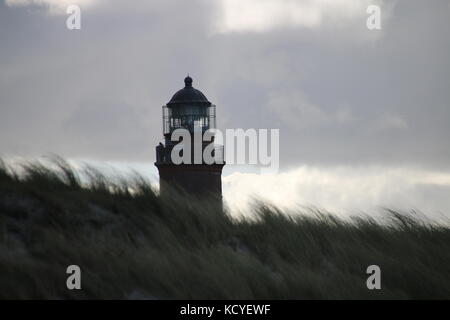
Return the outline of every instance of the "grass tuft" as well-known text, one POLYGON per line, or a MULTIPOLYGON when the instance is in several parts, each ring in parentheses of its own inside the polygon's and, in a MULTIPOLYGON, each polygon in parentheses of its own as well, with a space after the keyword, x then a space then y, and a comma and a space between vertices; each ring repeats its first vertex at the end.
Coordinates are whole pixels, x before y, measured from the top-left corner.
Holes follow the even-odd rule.
POLYGON ((0 299, 139 299, 432 299, 450 299, 450 231, 448 227, 421 220, 412 215, 390 210, 386 211, 387 223, 382 224, 368 217, 356 217, 350 221, 344 221, 333 215, 319 210, 285 212, 262 201, 255 203, 249 219, 233 219, 228 212, 207 201, 174 191, 169 197, 162 199, 146 179, 135 173, 129 177, 109 178, 95 168, 87 167, 79 173, 62 158, 52 157, 50 164, 35 162, 22 164, 20 172, 12 169, 0 160, 0 299), (66 290, 66 267, 75 264, 82 269, 82 290, 66 290), (368 290, 366 268, 374 264, 381 267, 382 290, 368 290))

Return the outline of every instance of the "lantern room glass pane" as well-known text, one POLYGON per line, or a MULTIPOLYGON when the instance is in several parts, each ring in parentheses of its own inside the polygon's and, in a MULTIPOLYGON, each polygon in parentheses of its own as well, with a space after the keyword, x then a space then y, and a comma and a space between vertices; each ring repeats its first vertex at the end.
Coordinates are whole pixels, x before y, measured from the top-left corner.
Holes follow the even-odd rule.
POLYGON ((165 135, 169 134, 175 130, 180 128, 184 128, 192 132, 198 130, 205 131, 211 128, 215 128, 216 123, 215 122, 216 118, 215 105, 207 106, 185 105, 187 106, 180 106, 172 108, 167 106, 163 106, 163 130, 165 135))
POLYGON ((191 116, 193 117, 198 116, 198 117, 207 115, 207 109, 209 108, 202 106, 196 106, 189 105, 185 106, 180 106, 172 109, 172 116, 175 117, 191 116))

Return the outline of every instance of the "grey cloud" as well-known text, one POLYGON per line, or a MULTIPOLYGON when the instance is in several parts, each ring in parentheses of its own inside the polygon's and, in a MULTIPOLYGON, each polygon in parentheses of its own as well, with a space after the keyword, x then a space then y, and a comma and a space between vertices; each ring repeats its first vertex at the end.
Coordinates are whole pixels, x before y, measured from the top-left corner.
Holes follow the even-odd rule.
POLYGON ((215 2, 197 1, 113 1, 83 12, 82 31, 66 31, 64 16, 53 16, 24 8, 10 8, 0 3, 0 69, 0 153, 38 155, 51 151, 74 157, 106 158, 133 161, 153 161, 153 147, 161 138, 161 107, 182 84, 183 77, 189 72, 194 78, 194 85, 203 91, 218 106, 219 128, 281 128, 281 165, 285 167, 303 164, 412 164, 437 168, 448 168, 450 157, 448 120, 450 116, 448 83, 450 79, 450 40, 446 33, 450 28, 448 1, 397 1, 380 33, 369 33, 362 18, 342 27, 323 26, 313 29, 300 27, 278 28, 257 33, 247 32, 216 34, 211 32, 220 14, 220 7, 215 2))

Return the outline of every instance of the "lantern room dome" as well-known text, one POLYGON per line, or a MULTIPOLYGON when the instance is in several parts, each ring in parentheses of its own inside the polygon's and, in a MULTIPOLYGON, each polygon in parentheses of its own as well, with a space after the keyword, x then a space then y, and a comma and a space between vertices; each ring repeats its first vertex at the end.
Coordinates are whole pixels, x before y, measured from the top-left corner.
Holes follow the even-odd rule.
POLYGON ((203 93, 192 86, 193 80, 190 76, 187 76, 184 81, 185 83, 185 87, 174 94, 172 98, 168 103, 168 107, 173 107, 179 105, 189 104, 204 105, 210 106, 211 104, 203 93))

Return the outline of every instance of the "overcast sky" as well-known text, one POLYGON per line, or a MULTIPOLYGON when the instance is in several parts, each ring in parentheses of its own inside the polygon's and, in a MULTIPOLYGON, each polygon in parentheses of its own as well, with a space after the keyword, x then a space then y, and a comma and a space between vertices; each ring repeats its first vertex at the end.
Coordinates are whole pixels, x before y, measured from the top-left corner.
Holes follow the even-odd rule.
MULTIPOLYGON (((182 85, 187 72, 194 78, 194 86, 202 91, 217 107, 219 128, 280 128, 281 172, 308 174, 309 179, 315 177, 312 171, 304 172, 301 168, 320 168, 328 183, 336 177, 336 185, 326 185, 327 195, 335 194, 341 200, 340 185, 347 184, 357 190, 363 182, 345 179, 350 175, 336 169, 342 167, 377 188, 380 175, 387 186, 386 171, 411 180, 411 170, 415 170, 416 182, 405 185, 405 193, 412 188, 411 197, 403 199, 402 206, 426 205, 435 201, 434 210, 448 210, 450 177, 450 0, 378 0, 151 0, 0 0, 0 153, 4 156, 39 156, 53 152, 65 157, 110 161, 151 163, 155 160, 154 147, 162 138, 161 108, 182 85), (75 3, 82 8, 82 29, 71 31, 66 28, 66 6, 75 3), (367 8, 371 3, 381 6, 382 31, 371 31, 366 28, 367 8), (416 179, 427 175, 426 182, 416 179)), ((290 190, 294 194, 323 190, 324 185, 298 187, 296 183, 290 190)), ((292 200, 324 206, 337 200, 311 198, 292 200)), ((232 185, 255 185, 237 174, 224 182, 232 185)), ((291 174, 285 178, 286 184, 305 178, 291 174)), ((392 204, 384 198, 376 198, 370 204, 392 204)), ((241 190, 235 187, 233 194, 236 198, 241 190)), ((352 190, 346 190, 346 198, 353 196, 352 190)))

